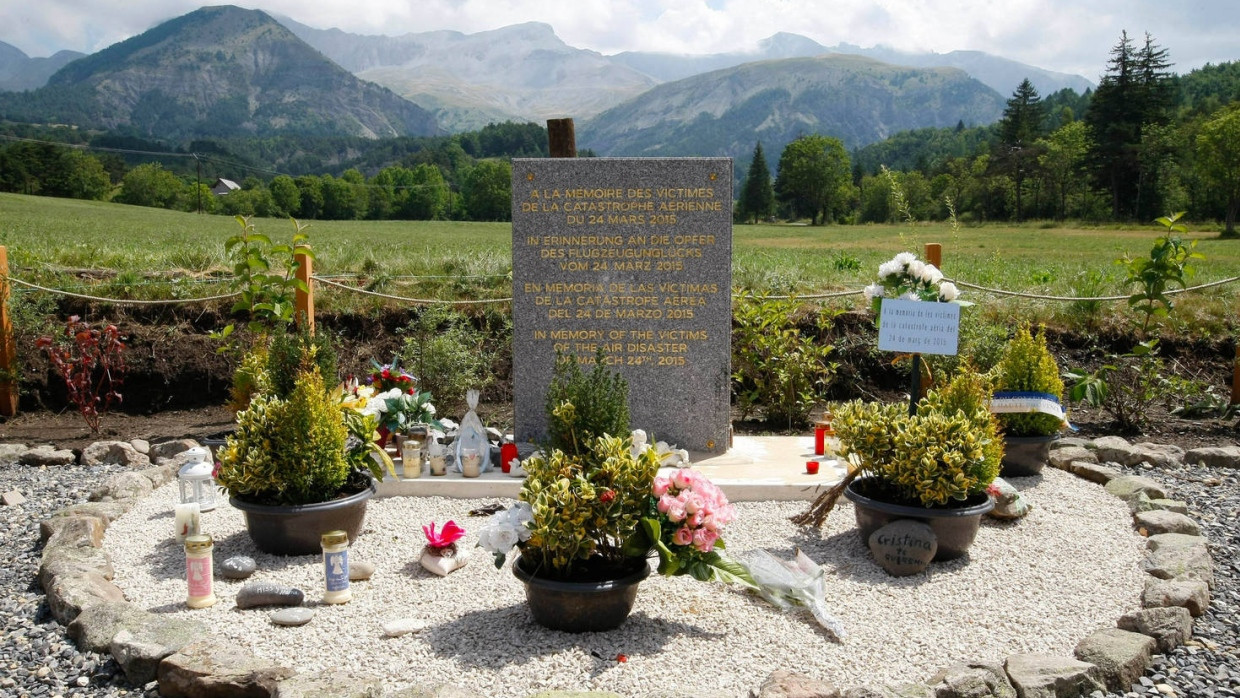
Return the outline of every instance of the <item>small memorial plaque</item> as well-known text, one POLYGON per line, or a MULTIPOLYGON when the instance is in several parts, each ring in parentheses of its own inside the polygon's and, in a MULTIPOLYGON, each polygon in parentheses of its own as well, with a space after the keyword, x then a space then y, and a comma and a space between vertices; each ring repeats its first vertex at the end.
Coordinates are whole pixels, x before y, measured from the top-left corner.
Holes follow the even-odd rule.
POLYGON ((545 398, 557 352, 591 365, 600 347, 609 365, 628 380, 631 424, 656 439, 693 451, 723 453, 728 447, 730 420, 732 162, 725 158, 514 159, 513 163, 513 372, 516 439, 535 442, 546 436, 545 398))
POLYGON ((960 306, 954 303, 946 303, 893 299, 882 299, 878 345, 879 350, 912 353, 942 355, 956 355, 958 348, 960 306))

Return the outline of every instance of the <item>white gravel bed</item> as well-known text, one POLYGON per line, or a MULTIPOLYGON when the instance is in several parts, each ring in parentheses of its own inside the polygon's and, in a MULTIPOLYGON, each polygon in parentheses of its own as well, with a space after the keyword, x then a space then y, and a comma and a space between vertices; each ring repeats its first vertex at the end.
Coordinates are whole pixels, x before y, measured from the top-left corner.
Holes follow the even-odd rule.
POLYGON ((318 557, 280 558, 257 553, 245 532, 242 514, 226 504, 203 515, 203 527, 216 538, 215 564, 234 554, 254 556, 260 569, 252 578, 297 586, 306 592, 306 606, 317 609, 313 622, 297 629, 272 626, 267 609, 237 610, 232 601, 243 583, 216 579, 217 605, 204 611, 185 608, 184 554, 171 535, 175 484, 161 488, 108 528, 104 549, 112 555, 117 583, 131 601, 153 612, 201 620, 217 634, 302 672, 346 670, 382 678, 391 690, 417 683, 450 683, 481 694, 520 696, 542 690, 610 690, 630 697, 651 694, 745 696, 776 669, 788 669, 847 687, 925 680, 937 669, 961 661, 999 661, 1013 653, 1042 652, 1070 656, 1077 642, 1098 627, 1113 627, 1117 617, 1138 607, 1144 574, 1138 568, 1145 542, 1133 530, 1126 505, 1096 485, 1049 467, 1041 477, 1011 480, 1036 507, 1028 517, 1012 524, 986 519, 967 558, 932 565, 928 574, 892 579, 874 563, 855 529, 852 505, 842 498, 820 535, 801 530, 786 520, 806 507, 804 502, 737 503, 738 519, 724 534, 730 551, 762 548, 789 559, 797 546, 833 573, 827 601, 850 635, 843 643, 834 641, 807 613, 783 614, 757 597, 719 585, 654 575, 642 583, 633 615, 618 631, 573 635, 542 629, 530 620, 521 583, 474 545, 483 520, 466 513, 495 499, 398 498, 370 500, 364 532, 352 547, 351 560, 369 560, 379 567, 371 581, 353 583, 353 602, 340 606, 321 605, 322 573, 318 557), (460 546, 471 552, 470 565, 442 579, 424 571, 416 561, 425 542, 421 525, 453 519, 468 531, 460 546), (381 624, 400 618, 418 618, 430 624, 423 632, 392 639, 383 638, 381 624))

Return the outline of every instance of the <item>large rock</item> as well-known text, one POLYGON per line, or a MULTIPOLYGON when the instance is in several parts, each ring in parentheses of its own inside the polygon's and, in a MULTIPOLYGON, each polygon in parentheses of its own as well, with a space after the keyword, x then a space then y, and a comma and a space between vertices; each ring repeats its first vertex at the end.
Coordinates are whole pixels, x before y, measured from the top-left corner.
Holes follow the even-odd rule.
POLYGON ((1210 467, 1227 468, 1235 469, 1240 468, 1240 446, 1225 446, 1221 447, 1203 447, 1190 450, 1184 456, 1184 462, 1192 464, 1203 464, 1210 467))
POLYGON ((160 662, 157 673, 159 695, 168 698, 270 698, 276 695, 278 682, 293 676, 294 670, 254 656, 231 642, 213 637, 206 637, 183 647, 160 662))
POLYGON ((1116 463, 1127 466, 1131 466, 1141 462, 1138 449, 1125 439, 1118 436, 1105 436, 1094 439, 1091 445, 1095 455, 1099 461, 1116 463))
POLYGON ((844 698, 936 698, 933 689, 923 684, 909 683, 904 683, 899 685, 889 686, 884 686, 880 688, 872 687, 857 687, 847 690, 844 694, 844 698))
POLYGON ((1147 535, 1155 535, 1169 533, 1176 533, 1195 536, 1200 534, 1200 527, 1195 521, 1185 515, 1163 510, 1152 510, 1134 514, 1134 520, 1137 526, 1145 531, 1147 535))
POLYGON ((89 445, 82 451, 81 464, 91 466, 110 464, 144 468, 150 466, 151 462, 147 455, 141 453, 130 443, 126 441, 98 441, 89 445))
POLYGON ((277 686, 276 697, 281 698, 382 698, 385 694, 382 681, 376 677, 359 676, 346 672, 315 672, 299 674, 280 682, 277 686))
POLYGON ((1165 580, 1194 579, 1205 581, 1209 588, 1213 589, 1215 585, 1212 560, 1206 546, 1182 547, 1164 547, 1147 553, 1141 564, 1142 569, 1154 577, 1165 580))
POLYGON ((205 635, 205 628, 199 622, 167 618, 152 618, 136 627, 119 629, 112 640, 110 650, 113 657, 121 667, 129 681, 136 685, 143 685, 156 679, 158 666, 161 660, 205 635))
POLYGON ((1186 515, 1188 511, 1187 503, 1179 500, 1167 499, 1152 499, 1143 492, 1139 492, 1134 496, 1128 499, 1129 510, 1134 514, 1147 511, 1162 510, 1186 515))
POLYGON ((153 487, 151 480, 138 472, 129 471, 115 474, 108 478, 103 485, 92 492, 88 498, 92 501, 113 501, 139 499, 151 494, 153 487))
POLYGON ((161 487, 174 479, 176 473, 171 467, 164 465, 157 465, 140 470, 139 473, 151 481, 153 488, 157 489, 161 487))
POLYGON ((1168 492, 1161 483, 1142 476, 1127 475, 1116 478, 1106 483, 1105 490, 1109 493, 1124 500, 1128 500, 1143 491, 1151 499, 1168 497, 1168 492))
POLYGON ((66 546, 77 547, 102 547, 106 526, 102 520, 93 516, 72 516, 58 517, 54 516, 42 521, 39 526, 40 540, 48 547, 66 546))
POLYGON ((55 576, 49 588, 45 586, 46 598, 52 616, 63 625, 68 625, 85 608, 104 602, 119 602, 125 600, 123 592, 114 584, 98 573, 86 572, 80 574, 55 576))
POLYGON ((1134 445, 1139 455, 1138 463, 1144 462, 1159 468, 1178 466, 1183 460, 1185 450, 1178 446, 1167 444, 1159 444, 1147 442, 1143 442, 1134 445))
POLYGON ((24 444, 13 443, 11 444, 0 444, 0 464, 19 463, 21 457, 30 449, 24 444))
POLYGON ((50 445, 40 445, 28 450, 19 456, 18 461, 21 465, 34 466, 54 466, 67 465, 76 463, 77 458, 73 451, 66 449, 58 449, 50 445))
POLYGON ((1164 533, 1149 536, 1146 541, 1147 549, 1151 551, 1157 551, 1164 548, 1175 547, 1195 547, 1199 546, 1203 547, 1207 547, 1207 540, 1204 536, 1173 533, 1164 533))
POLYGON ((841 693, 835 685, 806 676, 785 670, 777 670, 768 676, 760 688, 758 694, 758 698, 841 698, 841 693))
POLYGON ((941 670, 934 675, 928 682, 934 691, 935 698, 1016 698, 1016 691, 1009 681, 1003 668, 999 665, 982 663, 972 663, 954 665, 941 670))
POLYGON ((1185 607, 1160 607, 1143 609, 1126 614, 1118 619, 1117 626, 1121 629, 1140 633, 1154 638, 1161 653, 1166 653, 1181 645, 1192 637, 1193 618, 1185 607))
POLYGON ((1049 455, 1048 462, 1054 467, 1061 469, 1066 469, 1069 464, 1079 461, 1084 462, 1098 463, 1099 461, 1096 455, 1092 451, 1080 446, 1071 446, 1052 450, 1049 455))
POLYGON ((883 526, 873 532, 868 539, 868 545, 876 562, 891 576, 906 576, 920 573, 926 570, 937 551, 937 537, 929 525, 909 519, 899 519, 883 526))
POLYGON ((1205 581, 1189 579, 1175 580, 1162 580, 1147 576, 1141 599, 1142 608, 1175 607, 1185 607, 1194 618, 1204 614, 1208 608, 1210 599, 1209 588, 1205 581))
POLYGON ((198 447, 199 443, 194 439, 178 439, 160 442, 151 445, 149 453, 152 459, 157 463, 163 459, 170 459, 175 457, 189 449, 198 447))
POLYGON ((86 502, 65 507, 56 511, 51 516, 56 517, 83 516, 91 516, 99 519, 104 523, 105 527, 125 513, 128 509, 123 502, 86 502))
POLYGON ((1117 628, 1107 628, 1092 633, 1077 644, 1074 654, 1078 660, 1096 665, 1109 690, 1123 692, 1139 679, 1149 665, 1157 644, 1153 637, 1117 628))
POLYGON ((27 501, 24 495, 18 490, 11 490, 0 496, 0 504, 7 506, 19 506, 27 501))
POLYGON ((155 615, 127 602, 102 602, 84 609, 78 615, 67 627, 67 634, 76 644, 80 650, 101 653, 110 652, 112 640, 120 630, 137 627, 149 622, 155 615))
POLYGON ((1104 688, 1098 668, 1092 664, 1067 657, 1047 654, 1022 654, 1008 657, 1005 662, 1005 670, 1019 698, 1076 698, 1104 688))
POLYGON ((1123 476, 1122 472, 1112 467, 1089 461, 1072 461, 1061 468, 1072 473, 1085 480, 1104 485, 1116 478, 1123 476))
POLYGON ((39 584, 46 593, 51 589, 53 581, 59 577, 95 574, 106 580, 111 580, 114 572, 109 555, 102 548, 66 546, 45 548, 43 553, 38 574, 39 584))

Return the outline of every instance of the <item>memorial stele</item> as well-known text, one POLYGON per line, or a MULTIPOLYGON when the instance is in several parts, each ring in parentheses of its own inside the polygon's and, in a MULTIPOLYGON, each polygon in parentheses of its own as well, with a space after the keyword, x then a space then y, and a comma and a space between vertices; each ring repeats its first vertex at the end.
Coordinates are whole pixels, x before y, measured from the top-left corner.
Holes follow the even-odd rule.
POLYGON ((732 163, 728 158, 567 158, 559 159, 515 159, 512 164, 513 372, 516 439, 539 442, 546 436, 545 398, 558 351, 592 366, 600 346, 609 365, 628 380, 631 427, 644 429, 651 439, 696 452, 723 453, 730 441, 730 395, 732 163))

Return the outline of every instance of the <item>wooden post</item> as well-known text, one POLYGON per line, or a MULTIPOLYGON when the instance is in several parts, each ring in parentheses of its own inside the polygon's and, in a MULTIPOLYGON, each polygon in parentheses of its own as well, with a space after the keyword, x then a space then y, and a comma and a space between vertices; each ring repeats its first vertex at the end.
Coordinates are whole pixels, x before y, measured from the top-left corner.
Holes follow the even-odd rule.
POLYGON ((1236 354, 1233 365, 1233 383, 1231 397, 1231 405, 1240 405, 1240 338, 1237 338, 1236 354))
MULTIPOLYGON (((0 245, 0 369, 5 377, 13 376, 17 368, 15 350, 9 308, 9 301, 11 290, 7 257, 7 247, 0 245)), ((0 415, 7 417, 17 416, 18 411, 18 385, 16 380, 1 380, 0 385, 0 415)))
POLYGON ((942 246, 938 243, 925 243, 925 261, 933 265, 942 271, 942 246))
POLYGON ((298 323, 305 322, 308 333, 313 336, 315 331, 314 316, 313 281, 312 257, 309 253, 311 248, 306 245, 299 245, 294 249, 295 258, 298 264, 296 278, 306 284, 306 292, 298 288, 295 293, 295 318, 298 323))
POLYGON ((550 158, 575 158, 577 154, 576 148, 574 123, 572 118, 548 119, 547 124, 550 158))

